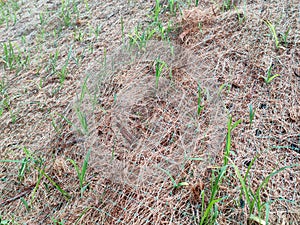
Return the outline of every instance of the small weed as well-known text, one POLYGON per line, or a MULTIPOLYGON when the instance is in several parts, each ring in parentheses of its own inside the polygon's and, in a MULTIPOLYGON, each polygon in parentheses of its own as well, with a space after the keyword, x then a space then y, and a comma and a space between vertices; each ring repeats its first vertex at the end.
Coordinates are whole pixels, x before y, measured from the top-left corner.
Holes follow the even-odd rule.
POLYGON ((3 60, 5 63, 5 68, 7 68, 11 71, 15 69, 19 70, 17 72, 25 66, 29 64, 30 59, 28 55, 22 55, 21 51, 17 46, 13 46, 11 42, 9 40, 8 44, 6 43, 3 44, 3 60))
POLYGON ((263 78, 266 84, 270 84, 274 78, 281 76, 278 74, 273 75, 271 71, 272 71, 273 64, 271 64, 267 71, 267 75, 264 77, 263 78))
POLYGON ((17 61, 17 56, 14 51, 14 49, 11 42, 7 43, 9 44, 4 43, 3 45, 4 51, 4 57, 5 67, 10 68, 8 69, 12 70, 16 67, 14 66, 16 59, 17 61))
POLYGON ((201 225, 208 224, 215 224, 218 214, 217 203, 223 200, 225 198, 216 198, 219 191, 220 186, 226 174, 227 169, 229 165, 228 166, 230 152, 231 148, 231 134, 232 130, 238 126, 241 122, 241 120, 239 120, 232 124, 232 118, 233 117, 229 116, 227 127, 228 131, 227 130, 226 147, 224 154, 224 160, 223 165, 217 172, 217 176, 215 176, 216 171, 212 173, 212 179, 211 194, 209 202, 207 207, 205 209, 204 195, 204 191, 201 192, 202 207, 201 208, 201 220, 199 224, 201 225))
POLYGON ((284 33, 280 33, 281 41, 286 48, 288 44, 288 41, 287 41, 289 33, 291 28, 289 26, 288 28, 284 33))
POLYGON ((51 219, 54 225, 64 225, 65 223, 65 221, 64 220, 60 220, 52 218, 53 219, 51 219))
POLYGON ((159 167, 160 171, 161 170, 168 175, 169 179, 170 178, 173 185, 173 188, 176 189, 177 189, 183 186, 187 186, 190 185, 186 182, 181 182, 177 183, 173 177, 170 173, 170 172, 164 169, 159 167))
POLYGON ((87 119, 85 113, 81 110, 79 106, 77 106, 76 109, 76 114, 78 118, 82 129, 81 128, 81 133, 85 135, 87 135, 89 133, 87 119))
POLYGON ((167 66, 167 64, 158 57, 155 61, 155 70, 156 84, 156 88, 158 88, 159 82, 159 80, 161 76, 163 68, 167 66))
POLYGON ((54 73, 56 72, 57 62, 59 56, 59 52, 57 48, 55 51, 55 54, 50 56, 50 62, 51 72, 54 73))
POLYGON ((3 77, 0 81, 0 95, 5 95, 7 91, 7 83, 6 85, 5 81, 3 77))
POLYGON ((121 22, 121 27, 122 41, 123 45, 125 43, 125 39, 124 28, 124 24, 123 17, 121 17, 121 21, 120 24, 121 22))
POLYGON ((11 109, 10 112, 10 116, 12 124, 15 124, 17 120, 17 116, 11 109))
POLYGON ((10 223, 10 221, 9 220, 5 220, 1 218, 3 217, 0 215, 0 225, 9 225, 10 223))
POLYGON ((154 22, 158 22, 159 18, 159 15, 161 11, 161 5, 160 0, 156 0, 155 6, 152 18, 153 18, 154 22))
POLYGON ((19 2, 17 1, 6 1, 0 0, 0 25, 6 23, 6 27, 7 29, 10 25, 11 20, 13 22, 12 25, 13 26, 16 24, 17 20, 17 12, 20 8, 19 2))
POLYGON ((95 29, 94 28, 94 33, 97 40, 102 29, 102 26, 101 25, 97 25, 95 29))
POLYGON ((171 14, 175 14, 176 12, 176 0, 168 0, 168 6, 171 14))
POLYGON ((255 114, 255 110, 253 110, 253 107, 251 103, 249 106, 249 114, 250 128, 251 129, 252 124, 255 114))
POLYGON ((60 193, 64 196, 66 200, 69 200, 71 196, 70 195, 69 193, 65 191, 54 181, 52 179, 45 171, 44 169, 38 169, 39 175, 40 178, 38 180, 36 187, 38 187, 40 183, 40 180, 43 176, 46 177, 46 178, 60 193))
POLYGON ((27 211, 30 211, 30 207, 28 203, 24 198, 20 198, 21 201, 25 207, 27 211))
POLYGON ((199 21, 198 26, 200 33, 204 34, 203 33, 203 26, 201 22, 200 23, 199 21))
POLYGON ((74 160, 70 159, 68 159, 73 165, 77 173, 77 174, 79 181, 81 196, 83 196, 83 192, 85 191, 88 186, 88 183, 87 185, 83 185, 85 184, 85 178, 88 165, 89 157, 90 157, 91 149, 89 149, 83 163, 81 170, 79 168, 77 164, 74 160))
POLYGON ((45 177, 67 200, 71 197, 68 192, 65 191, 46 173, 45 168, 44 162, 45 162, 42 158, 36 157, 25 147, 24 146, 23 150, 25 154, 25 159, 21 160, 0 160, 0 162, 7 163, 20 163, 21 167, 18 174, 19 180, 21 179, 22 180, 25 175, 26 170, 27 171, 31 171, 28 169, 32 168, 38 172, 38 177, 34 188, 31 194, 31 200, 29 205, 27 202, 25 206, 29 208, 32 204, 35 198, 35 194, 37 191, 39 187, 43 177, 45 177))
POLYGON ((60 18, 62 18, 63 23, 65 27, 70 27, 72 24, 71 12, 71 8, 69 0, 62 0, 61 9, 60 18))
POLYGON ((28 165, 30 161, 30 154, 27 148, 25 147, 24 146, 23 150, 25 154, 25 158, 23 158, 21 164, 21 168, 19 170, 18 175, 18 179, 19 181, 23 181, 25 174, 26 171, 28 171, 28 165))
MULTIPOLYGON (((66 61, 64 65, 58 73, 59 80, 61 85, 63 85, 64 82, 66 78, 68 71, 68 65, 72 55, 72 48, 73 46, 71 45, 69 50, 68 52, 68 56, 66 61)), ((54 62, 56 65, 56 62, 58 55, 55 54, 54 58, 54 62)))
POLYGON ((62 85, 64 82, 66 78, 68 70, 66 65, 64 65, 58 74, 60 83, 62 85))
POLYGON ((238 8, 234 5, 233 6, 234 10, 235 9, 239 24, 241 25, 245 20, 245 9, 244 12, 239 12, 238 8))
POLYGON ((167 35, 169 28, 170 27, 166 28, 165 28, 161 22, 157 22, 156 25, 157 32, 156 33, 160 34, 160 36, 162 40, 166 40, 167 39, 167 35))
POLYGON ((274 39, 275 43, 275 46, 277 50, 280 46, 280 43, 275 27, 269 20, 264 20, 264 22, 268 27, 269 28, 272 35, 274 39))
POLYGON ((82 42, 84 38, 84 34, 81 30, 77 29, 74 29, 73 35, 74 39, 74 41, 82 42))
POLYGON ((270 202, 263 202, 261 198, 261 193, 262 189, 266 186, 270 179, 274 176, 286 169, 294 167, 299 165, 286 166, 274 171, 267 176, 261 183, 255 191, 252 190, 251 186, 247 184, 247 179, 251 168, 258 157, 257 155, 250 163, 244 176, 243 178, 237 166, 233 164, 233 167, 241 185, 240 203, 241 202, 243 202, 242 195, 243 193, 245 196, 246 202, 249 208, 249 212, 250 216, 249 219, 260 223, 261 224, 266 223, 264 224, 268 224, 269 212, 270 207, 268 206, 272 203, 270 202), (255 208, 257 212, 257 215, 253 214, 255 213, 255 208))
POLYGON ((129 40, 130 46, 132 46, 136 45, 138 48, 142 50, 146 45, 148 40, 149 40, 152 38, 156 31, 155 29, 151 29, 150 27, 143 31, 141 30, 140 26, 136 26, 138 27, 135 27, 134 32, 131 34, 129 34, 129 40))
POLYGON ((41 12, 39 15, 40 23, 41 26, 44 26, 45 24, 45 20, 44 13, 41 12))
POLYGON ((103 57, 103 66, 106 67, 107 63, 107 50, 108 49, 104 48, 103 57))
POLYGON ((216 171, 215 170, 212 174, 212 179, 211 177, 212 183, 211 188, 210 192, 211 192, 208 205, 205 208, 205 193, 203 189, 200 196, 201 202, 201 220, 199 224, 202 225, 211 224, 215 224, 218 214, 217 203, 223 200, 225 198, 216 198, 221 184, 227 170, 228 165, 226 165, 219 169, 218 168, 217 176, 215 175, 216 171))
POLYGON ((232 7, 232 0, 223 0, 221 8, 222 8, 222 11, 229 11, 232 7))
POLYGON ((227 125, 227 129, 226 144, 224 156, 224 165, 228 165, 229 155, 230 157, 231 143, 231 133, 233 129, 234 129, 242 122, 241 119, 240 119, 234 123, 232 125, 232 117, 230 114, 229 119, 227 125))
POLYGON ((198 88, 197 93, 198 91, 197 104, 197 115, 199 116, 204 108, 204 105, 202 105, 202 100, 203 102, 202 97, 202 90, 200 84, 198 84, 198 88))
POLYGON ((0 102, 0 116, 2 116, 4 112, 4 110, 6 110, 10 111, 10 100, 8 95, 6 93, 3 98, 0 102))

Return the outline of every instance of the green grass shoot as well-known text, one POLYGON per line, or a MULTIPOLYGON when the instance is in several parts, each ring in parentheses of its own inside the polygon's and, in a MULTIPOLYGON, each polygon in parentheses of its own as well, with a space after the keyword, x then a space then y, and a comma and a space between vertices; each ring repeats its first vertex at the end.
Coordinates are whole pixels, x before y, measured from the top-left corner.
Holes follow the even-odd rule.
POLYGON ((268 69, 267 71, 267 75, 264 77, 263 77, 266 84, 270 84, 271 83, 274 78, 275 80, 275 78, 280 76, 280 74, 274 74, 273 76, 272 71, 273 64, 271 64, 268 69))
POLYGON ((73 165, 76 171, 79 181, 80 191, 82 197, 84 192, 88 185, 89 184, 85 185, 86 180, 85 179, 86 173, 87 171, 89 158, 91 153, 91 149, 89 149, 85 157, 82 166, 80 171, 80 169, 76 162, 72 159, 68 159, 73 165))

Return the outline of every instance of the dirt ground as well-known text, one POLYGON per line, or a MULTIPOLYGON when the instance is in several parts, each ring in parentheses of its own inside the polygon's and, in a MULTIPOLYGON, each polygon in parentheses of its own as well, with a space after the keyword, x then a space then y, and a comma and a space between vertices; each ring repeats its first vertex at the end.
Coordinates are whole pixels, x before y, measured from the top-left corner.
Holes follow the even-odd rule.
POLYGON ((199 1, 199 7, 188 1, 176 1, 178 9, 174 15, 167 10, 168 1, 162 1, 160 17, 166 27, 171 24, 167 43, 156 33, 141 49, 134 46, 128 47, 135 28, 146 29, 153 19, 156 1, 101 1, 0 1, 2 15, 0 19, 0 56, 0 180, 0 224, 39 224, 200 224, 203 217, 203 208, 208 208, 214 184, 223 169, 228 129, 227 125, 231 114, 233 123, 241 119, 241 123, 232 131, 230 155, 224 178, 219 184, 216 199, 222 199, 209 211, 217 216, 216 224, 262 224, 268 219, 270 224, 300 224, 300 41, 299 1, 238 1, 229 10, 225 10, 222 1, 199 1), (157 76, 157 65, 163 65, 161 77, 157 76), (268 83, 264 79, 271 75, 280 74, 268 83), (254 209, 250 214, 249 199, 253 199, 254 209), (253 120, 249 114, 250 104, 255 112, 253 120), (245 180, 244 188, 237 174, 237 170, 245 180), (81 170, 88 161, 86 174, 81 170), (251 193, 247 201, 246 188, 251 193), (272 25, 276 29, 275 36, 272 32, 272 25), (264 221, 256 221, 259 216, 264 221))

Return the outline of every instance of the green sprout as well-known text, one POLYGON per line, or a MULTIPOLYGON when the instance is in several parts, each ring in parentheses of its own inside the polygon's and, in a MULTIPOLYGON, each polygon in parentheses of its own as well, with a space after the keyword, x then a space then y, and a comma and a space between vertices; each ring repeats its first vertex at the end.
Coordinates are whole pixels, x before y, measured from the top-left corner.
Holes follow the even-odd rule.
POLYGON ((274 76, 271 71, 272 71, 273 64, 271 64, 267 71, 267 76, 263 77, 266 84, 270 84, 273 79, 281 75, 278 74, 274 74, 274 76))

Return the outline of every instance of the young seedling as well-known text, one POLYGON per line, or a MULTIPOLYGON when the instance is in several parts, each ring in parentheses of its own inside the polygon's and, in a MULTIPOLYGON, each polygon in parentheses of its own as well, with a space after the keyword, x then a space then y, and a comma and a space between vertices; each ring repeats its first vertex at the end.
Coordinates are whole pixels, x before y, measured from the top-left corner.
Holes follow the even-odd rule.
POLYGON ((82 128, 82 131, 81 129, 82 134, 87 135, 89 133, 87 119, 85 113, 81 110, 79 106, 77 106, 76 109, 76 113, 79 120, 80 124, 82 128))
POLYGON ((255 110, 253 110, 253 107, 251 103, 249 106, 249 113, 250 127, 251 130, 252 123, 255 115, 255 110))
POLYGON ((161 76, 163 68, 167 66, 167 64, 163 61, 161 61, 159 57, 155 60, 155 70, 156 84, 156 88, 158 88, 159 82, 159 80, 161 76))
POLYGON ((165 28, 161 22, 157 22, 156 25, 157 30, 160 35, 162 40, 167 40, 167 36, 168 28, 165 28))
POLYGON ((273 37, 275 42, 275 46, 277 50, 280 46, 280 41, 279 41, 277 33, 274 25, 268 20, 264 20, 264 22, 268 27, 269 28, 271 33, 273 37))
POLYGON ((283 42, 286 48, 288 44, 288 41, 287 40, 290 30, 291 27, 287 27, 289 28, 283 33, 280 33, 281 37, 281 42, 283 42))
POLYGON ((11 70, 12 70, 16 67, 14 66, 16 61, 17 56, 14 51, 14 49, 11 42, 7 43, 9 44, 4 43, 3 46, 4 54, 4 58, 3 58, 5 63, 5 67, 7 67, 11 70))
POLYGON ((60 70, 58 74, 60 83, 62 86, 66 78, 68 70, 67 71, 67 67, 68 66, 64 65, 61 70, 60 70))
POLYGON ((50 65, 49 66, 51 70, 51 73, 56 73, 57 62, 58 60, 59 54, 59 50, 56 49, 55 54, 50 56, 50 60, 49 58, 50 63, 49 63, 50 65))
POLYGON ((25 207, 28 212, 30 210, 30 206, 26 200, 22 197, 20 199, 25 207))
POLYGON ((169 179, 170 178, 173 185, 173 188, 176 189, 177 189, 183 186, 187 186, 190 185, 186 182, 181 182, 177 183, 173 177, 170 173, 170 172, 164 169, 159 167, 160 171, 161 170, 168 175, 169 179))
POLYGON ((25 146, 23 149, 26 155, 26 165, 24 165, 24 160, 0 160, 0 164, 1 162, 10 163, 19 163, 21 164, 21 168, 19 171, 19 176, 24 176, 26 169, 26 167, 30 167, 37 171, 38 173, 38 178, 36 182, 35 186, 31 193, 31 197, 30 204, 26 203, 28 208, 31 206, 35 198, 35 195, 41 183, 43 177, 44 177, 62 194, 65 198, 67 200, 71 197, 69 193, 65 191, 46 173, 45 169, 44 160, 40 158, 36 158, 25 146))
POLYGON ((168 3, 169 9, 171 14, 175 14, 176 10, 175 5, 176 0, 169 0, 168 3))
POLYGON ((61 12, 60 14, 64 24, 64 26, 69 27, 70 27, 72 23, 71 22, 72 19, 71 18, 70 6, 69 1, 63 0, 62 1, 61 8, 61 12))
POLYGON ((215 222, 217 218, 218 213, 217 206, 216 204, 224 199, 225 198, 217 198, 217 195, 221 184, 223 179, 226 174, 227 169, 228 165, 226 165, 215 171, 213 171, 211 181, 212 179, 211 191, 211 195, 207 207, 205 208, 204 194, 204 190, 202 190, 201 195, 201 220, 199 224, 203 225, 206 224, 215 224, 215 222), (217 171, 218 175, 216 177, 215 174, 217 171))
POLYGON ((224 166, 228 165, 229 155, 230 157, 231 143, 231 133, 233 129, 234 129, 242 122, 241 119, 240 119, 234 123, 232 125, 232 117, 230 114, 229 119, 227 125, 227 131, 226 144, 224 158, 224 164, 223 164, 224 166))
POLYGON ((273 79, 281 75, 277 74, 273 75, 271 71, 272 71, 273 64, 271 64, 267 71, 267 76, 263 77, 266 84, 270 84, 273 79))
POLYGON ((23 150, 25 154, 25 158, 22 159, 21 163, 21 167, 18 173, 18 179, 19 181, 23 181, 25 174, 25 173, 28 169, 28 165, 30 161, 30 155, 31 157, 30 153, 26 147, 24 147, 23 150))
POLYGON ((124 28, 124 24, 123 17, 121 17, 121 27, 122 41, 123 45, 125 43, 125 39, 124 28))
POLYGON ((158 22, 159 18, 159 13, 160 15, 161 9, 160 0, 156 0, 156 4, 155 5, 153 18, 154 22, 158 22))
POLYGON ((103 57, 103 66, 106 67, 107 63, 107 50, 108 49, 104 48, 103 57))
POLYGON ((96 39, 98 39, 100 32, 102 28, 102 25, 97 25, 95 29, 94 28, 94 32, 96 39))
POLYGON ((40 24, 42 27, 45 23, 45 19, 44 14, 42 11, 39 15, 40 23, 40 24))
POLYGON ((197 115, 199 116, 204 108, 204 105, 202 105, 202 90, 200 84, 198 84, 198 91, 197 106, 197 115))
POLYGON ((66 78, 68 71, 68 65, 72 55, 72 48, 73 46, 71 45, 69 50, 68 52, 68 56, 66 61, 64 65, 60 71, 59 71, 58 75, 60 82, 61 86, 62 86, 66 78))
POLYGON ((202 191, 201 194, 201 220, 199 224, 199 225, 212 224, 216 224, 215 222, 217 218, 218 213, 216 205, 219 202, 223 200, 223 198, 219 198, 217 199, 211 200, 206 208, 204 207, 205 203, 204 195, 204 191, 202 191))
POLYGON ((232 5, 232 0, 223 0, 222 6, 222 10, 225 11, 227 11, 231 9, 232 5))
POLYGON ((141 30, 139 26, 137 26, 136 28, 135 26, 134 32, 131 34, 127 36, 129 36, 129 40, 130 46, 136 45, 140 50, 144 50, 143 49, 146 45, 148 40, 150 40, 154 34, 155 34, 156 30, 151 28, 152 27, 148 27, 146 30, 142 31, 141 30))
POLYGON ((267 184, 271 178, 279 173, 284 170, 290 168, 292 168, 300 165, 296 165, 286 166, 274 171, 268 175, 256 189, 254 192, 249 184, 247 184, 247 179, 251 168, 258 157, 257 155, 250 163, 244 176, 243 178, 237 166, 233 163, 232 164, 232 165, 241 185, 241 193, 240 198, 242 198, 242 193, 243 195, 244 193, 246 202, 249 208, 249 212, 250 216, 249 219, 257 222, 261 224, 268 224, 269 215, 269 211, 270 207, 269 206, 271 202, 262 202, 261 196, 261 192, 262 190, 267 184), (253 214, 255 213, 255 208, 257 211, 257 215, 253 214), (263 212, 265 212, 265 216, 263 216, 263 212))
POLYGON ((236 12, 238 18, 239 24, 242 24, 245 20, 245 16, 244 15, 245 11, 242 13, 240 13, 238 9, 234 4, 233 6, 236 12))
POLYGON ((77 173, 77 174, 79 181, 81 197, 83 196, 83 192, 85 191, 89 184, 85 185, 86 179, 85 181, 86 172, 88 167, 88 163, 91 151, 91 149, 90 148, 85 157, 81 170, 79 168, 76 162, 72 159, 68 159, 73 165, 77 173))

